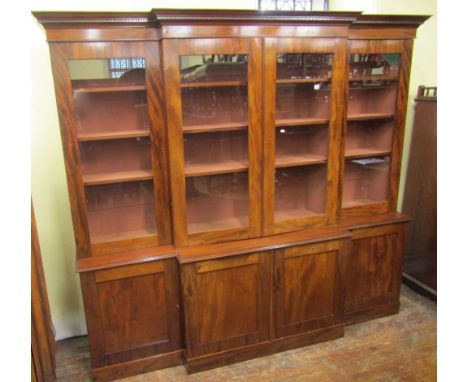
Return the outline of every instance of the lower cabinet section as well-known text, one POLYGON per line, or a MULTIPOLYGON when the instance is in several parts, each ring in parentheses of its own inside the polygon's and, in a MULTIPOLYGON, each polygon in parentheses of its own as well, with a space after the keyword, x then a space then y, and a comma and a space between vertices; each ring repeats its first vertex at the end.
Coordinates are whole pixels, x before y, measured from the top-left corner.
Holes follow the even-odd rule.
POLYGON ((345 320, 347 324, 359 322, 399 312, 399 298, 404 251, 406 223, 400 223, 360 229, 352 230, 352 248, 346 257, 345 276, 345 320))
POLYGON ((271 251, 260 252, 182 264, 182 275, 187 366, 189 373, 247 359, 266 354, 312 343, 337 338, 343 335, 343 292, 341 286, 343 254, 346 240, 336 240, 323 243, 297 246, 271 251))
POLYGON ((176 258, 82 273, 81 278, 87 320, 89 344, 92 358, 93 373, 96 380, 107 380, 134 374, 132 368, 144 366, 145 371, 182 363, 180 329, 178 267, 176 258))
POLYGON ((398 312, 400 287, 407 220, 381 217, 373 224, 338 227, 331 233, 316 236, 285 234, 269 239, 257 239, 174 250, 171 257, 129 265, 80 271, 87 322, 94 380, 102 381, 115 379, 184 363, 188 372, 194 372, 344 336, 345 325, 398 312))

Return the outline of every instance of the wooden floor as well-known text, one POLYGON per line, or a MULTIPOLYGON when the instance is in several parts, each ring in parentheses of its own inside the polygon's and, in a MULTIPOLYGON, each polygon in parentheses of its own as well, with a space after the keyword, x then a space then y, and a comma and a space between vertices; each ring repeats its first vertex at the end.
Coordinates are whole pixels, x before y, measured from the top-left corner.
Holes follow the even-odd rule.
MULTIPOLYGON (((197 381, 201 382, 220 381, 310 381, 328 382, 373 381, 379 382, 396 381, 426 382, 436 381, 436 304, 402 285, 401 305, 400 314, 352 326, 346 328, 344 337, 338 340, 309 346, 191 375, 187 375, 183 366, 166 369, 119 380, 124 382, 155 381, 197 381)), ((57 348, 57 381, 90 381, 90 365, 86 336, 59 342, 57 348)))

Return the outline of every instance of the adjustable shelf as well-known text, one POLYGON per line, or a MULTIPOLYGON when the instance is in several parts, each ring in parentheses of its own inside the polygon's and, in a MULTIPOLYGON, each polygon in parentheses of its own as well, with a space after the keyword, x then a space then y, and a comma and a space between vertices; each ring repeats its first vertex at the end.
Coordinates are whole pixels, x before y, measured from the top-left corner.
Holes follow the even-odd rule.
POLYGON ((279 127, 295 126, 312 125, 322 125, 328 123, 329 119, 327 118, 313 118, 307 117, 309 118, 297 118, 277 119, 276 122, 276 126, 279 127))
POLYGON ((181 88, 196 88, 217 87, 226 87, 245 86, 247 85, 247 81, 243 80, 233 80, 231 81, 218 81, 196 82, 182 82, 180 85, 181 88))
POLYGON ((307 165, 320 164, 326 164, 326 156, 304 153, 299 153, 297 154, 287 154, 277 155, 275 161, 275 167, 278 168, 290 167, 307 165))
POLYGON ((247 161, 228 160, 224 161, 215 163, 190 164, 186 164, 185 169, 185 176, 187 177, 202 176, 229 173, 243 172, 248 170, 248 165, 247 161))
POLYGON ((303 208, 297 208, 293 209, 288 209, 276 210, 275 213, 275 220, 278 221, 294 220, 296 219, 307 218, 315 216, 323 215, 323 213, 319 213, 315 211, 309 209, 303 208))
POLYGON ((117 233, 110 234, 104 235, 93 235, 91 242, 93 244, 98 244, 117 241, 122 240, 126 240, 138 238, 152 238, 152 237, 156 238, 157 236, 156 232, 149 230, 137 230, 129 232, 117 233))
MULTIPOLYGON (((327 82, 331 81, 331 77, 315 77, 317 78, 293 79, 277 79, 276 82, 278 84, 303 84, 312 83, 323 82, 327 82)), ((331 89, 327 89, 325 90, 329 90, 331 89)))
POLYGON ((115 172, 110 173, 92 174, 83 175, 83 181, 84 185, 88 186, 110 184, 115 183, 136 181, 149 180, 153 178, 152 170, 133 170, 129 171, 115 172))
POLYGON ((208 132, 229 131, 244 130, 248 128, 248 122, 227 122, 225 123, 218 123, 211 125, 188 125, 183 127, 183 133, 203 133, 208 132))
POLYGON ((345 150, 345 155, 346 159, 362 158, 375 157, 389 156, 390 155, 390 151, 386 150, 375 149, 369 148, 350 148, 345 150))
POLYGON ((380 202, 374 200, 368 199, 355 199, 357 200, 343 201, 342 206, 344 208, 350 208, 362 206, 371 204, 380 203, 380 202))
POLYGON ((144 137, 150 137, 150 130, 125 130, 127 131, 103 132, 81 133, 78 133, 77 137, 79 142, 94 141, 106 140, 121 139, 133 138, 144 137))
POLYGON ((188 223, 188 231, 194 233, 199 232, 203 232, 216 231, 225 229, 245 227, 247 226, 249 221, 247 216, 243 217, 234 217, 195 223, 188 223))
POLYGON ((349 121, 361 121, 370 120, 385 119, 389 119, 394 117, 394 113, 360 113, 356 114, 348 114, 347 119, 349 121))

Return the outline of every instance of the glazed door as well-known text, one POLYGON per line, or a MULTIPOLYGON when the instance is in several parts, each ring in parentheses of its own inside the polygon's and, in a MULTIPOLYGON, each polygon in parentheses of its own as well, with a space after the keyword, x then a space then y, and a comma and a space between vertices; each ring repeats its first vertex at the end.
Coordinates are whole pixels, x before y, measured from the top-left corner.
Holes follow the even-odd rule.
POLYGON ((259 39, 195 39, 191 40, 167 40, 163 41, 164 57, 164 70, 166 85, 167 119, 169 130, 172 194, 175 242, 179 245, 214 242, 253 237, 260 235, 260 188, 261 132, 261 45, 259 39))
POLYGON ((171 239, 168 188, 165 171, 167 164, 164 132, 161 109, 159 46, 154 43, 101 43, 71 43, 51 45, 51 53, 54 58, 53 68, 59 110, 71 203, 72 207, 78 256, 86 256, 169 243, 171 239))
POLYGON ((184 303, 186 339, 186 350, 189 359, 207 354, 219 352, 265 341, 269 338, 269 332, 271 289, 271 253, 264 252, 237 256, 227 258, 202 261, 182 266, 183 299, 184 303))
POLYGON ((273 270, 274 277, 273 304, 275 337, 280 338, 312 330, 343 324, 343 298, 344 292, 341 281, 343 259, 346 242, 341 240, 286 248, 275 251, 273 270))
POLYGON ((339 152, 338 148, 342 119, 343 88, 345 61, 345 41, 341 39, 311 38, 266 38, 265 43, 265 130, 264 205, 264 234, 271 234, 301 229, 335 222, 337 203, 339 152))
POLYGON ((348 66, 349 76, 346 127, 344 137, 344 144, 341 213, 342 217, 348 217, 372 213, 382 213, 396 209, 407 100, 407 92, 412 42, 394 40, 390 41, 351 40, 349 44, 348 57, 348 66))

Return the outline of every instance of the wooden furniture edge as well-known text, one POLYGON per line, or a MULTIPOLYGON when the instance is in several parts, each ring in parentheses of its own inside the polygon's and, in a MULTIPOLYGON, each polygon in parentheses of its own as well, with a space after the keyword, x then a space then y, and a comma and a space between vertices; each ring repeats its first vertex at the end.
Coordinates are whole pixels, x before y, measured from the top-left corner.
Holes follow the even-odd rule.
POLYGON ((347 326, 371 320, 378 318, 380 318, 398 313, 400 305, 399 299, 384 304, 353 311, 345 312, 345 325, 347 326))
POLYGON ((260 238, 250 239, 225 243, 209 244, 201 246, 194 246, 181 248, 177 248, 177 257, 180 264, 185 264, 205 260, 209 260, 250 253, 255 252, 269 251, 292 246, 321 242, 351 238, 352 233, 345 230, 327 227, 329 230, 302 231, 268 236, 260 238))
POLYGON ((344 336, 344 323, 326 328, 317 329, 303 333, 291 336, 274 339, 263 342, 242 347, 199 357, 187 358, 185 366, 188 373, 192 373, 243 361, 254 358, 284 351, 291 349, 329 340, 333 340, 344 336))
POLYGON ((176 253, 173 246, 162 246, 156 247, 146 248, 138 250, 115 253, 106 255, 94 256, 77 259, 76 266, 76 272, 81 273, 123 266, 143 263, 148 262, 176 257, 176 253))
POLYGON ((134 375, 146 373, 155 370, 176 366, 183 364, 184 359, 183 356, 183 350, 178 350, 173 352, 162 354, 121 363, 93 369, 92 373, 94 381, 110 381, 116 379, 134 375))
POLYGON ((420 26, 432 16, 430 15, 403 15, 381 14, 377 15, 369 14, 362 14, 357 17, 357 19, 352 23, 352 27, 359 26, 367 26, 378 27, 387 26, 416 27, 416 28, 420 26))
POLYGON ((151 26, 150 15, 148 12, 85 12, 63 11, 32 11, 31 13, 44 28, 54 28, 79 27, 88 28, 92 26, 98 27, 109 26, 151 26))
POLYGON ((382 215, 375 215, 363 216, 352 218, 339 220, 337 225, 343 229, 352 230, 384 225, 406 223, 412 221, 411 217, 405 214, 400 213, 396 212, 386 214, 382 215))

